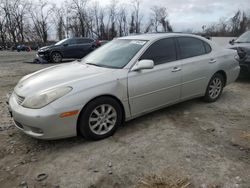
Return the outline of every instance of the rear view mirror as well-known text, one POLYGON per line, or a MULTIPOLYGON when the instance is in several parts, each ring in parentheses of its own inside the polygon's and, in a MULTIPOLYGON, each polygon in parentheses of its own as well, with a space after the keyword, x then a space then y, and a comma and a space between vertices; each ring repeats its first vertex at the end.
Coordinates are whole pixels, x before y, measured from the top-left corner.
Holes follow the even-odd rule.
POLYGON ((153 60, 145 59, 143 60, 141 60, 136 63, 131 70, 133 71, 137 71, 145 69, 152 69, 154 67, 154 63, 153 60))

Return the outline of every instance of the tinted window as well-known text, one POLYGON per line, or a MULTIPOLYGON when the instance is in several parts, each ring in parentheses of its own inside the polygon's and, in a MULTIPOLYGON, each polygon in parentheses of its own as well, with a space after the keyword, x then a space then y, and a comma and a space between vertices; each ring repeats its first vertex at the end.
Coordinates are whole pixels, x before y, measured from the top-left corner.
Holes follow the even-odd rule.
POLYGON ((206 53, 210 53, 211 52, 211 48, 209 44, 205 42, 204 41, 204 45, 206 53))
POLYGON ((162 39, 158 41, 157 41, 151 45, 141 57, 140 60, 144 59, 148 59, 153 60, 155 65, 164 63, 176 60, 176 52, 174 39, 170 38, 166 39, 162 39))
POLYGON ((77 39, 77 43, 80 44, 88 43, 92 43, 94 41, 91 39, 77 39))
POLYGON ((76 43, 75 39, 70 39, 66 40, 63 44, 66 44, 71 45, 76 44, 76 43))
POLYGON ((178 40, 179 45, 180 49, 180 54, 181 58, 187 58, 201 55, 206 53, 204 43, 203 45, 203 41, 192 37, 179 37, 178 40))

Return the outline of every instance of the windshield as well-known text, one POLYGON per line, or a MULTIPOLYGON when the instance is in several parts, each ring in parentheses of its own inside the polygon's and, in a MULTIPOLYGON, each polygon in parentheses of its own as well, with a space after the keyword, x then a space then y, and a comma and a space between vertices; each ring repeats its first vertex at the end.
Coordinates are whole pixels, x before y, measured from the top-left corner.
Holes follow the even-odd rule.
POLYGON ((67 39, 68 41, 67 37, 66 39, 64 39, 56 43, 55 45, 60 45, 66 41, 67 39))
POLYGON ((239 37, 235 42, 238 43, 250 43, 250 31, 248 31, 246 32, 239 37))
POLYGON ((116 39, 112 41, 99 48, 84 58, 83 58, 82 62, 84 63, 91 64, 97 66, 113 68, 123 68, 145 44, 148 41, 138 40, 118 39, 116 39))

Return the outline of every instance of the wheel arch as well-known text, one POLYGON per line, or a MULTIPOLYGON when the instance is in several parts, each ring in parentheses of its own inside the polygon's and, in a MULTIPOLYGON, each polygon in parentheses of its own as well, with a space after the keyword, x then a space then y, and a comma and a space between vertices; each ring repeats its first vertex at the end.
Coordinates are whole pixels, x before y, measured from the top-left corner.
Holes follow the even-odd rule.
POLYGON ((81 114, 85 112, 84 111, 86 108, 88 104, 97 99, 102 97, 106 97, 111 98, 118 102, 118 103, 120 106, 122 110, 122 122, 126 121, 125 120, 125 109, 120 99, 113 95, 109 94, 103 94, 105 95, 100 95, 93 98, 86 103, 80 111, 80 112, 77 118, 77 123, 76 127, 77 135, 79 136, 80 134, 79 125, 81 114))
POLYGON ((220 70, 215 73, 216 75, 218 73, 222 75, 224 80, 224 86, 226 86, 227 82, 227 75, 225 71, 224 70, 220 70))
POLYGON ((63 55, 61 51, 57 49, 58 50, 53 50, 50 52, 50 56, 54 53, 56 52, 60 54, 62 57, 63 59, 63 55))

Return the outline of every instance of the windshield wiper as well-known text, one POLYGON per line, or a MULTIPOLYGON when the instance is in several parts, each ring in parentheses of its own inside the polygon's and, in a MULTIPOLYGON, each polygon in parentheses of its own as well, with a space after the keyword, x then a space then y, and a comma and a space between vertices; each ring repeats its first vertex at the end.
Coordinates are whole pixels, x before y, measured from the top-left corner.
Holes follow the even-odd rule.
POLYGON ((238 41, 233 42, 236 43, 250 43, 250 41, 246 41, 242 42, 238 41))
POLYGON ((87 63, 85 64, 97 66, 99 67, 101 67, 103 66, 98 64, 92 63, 87 63))
POLYGON ((101 64, 97 64, 88 62, 89 63, 85 63, 87 64, 96 66, 101 67, 115 69, 121 69, 118 67, 110 66, 101 64))

